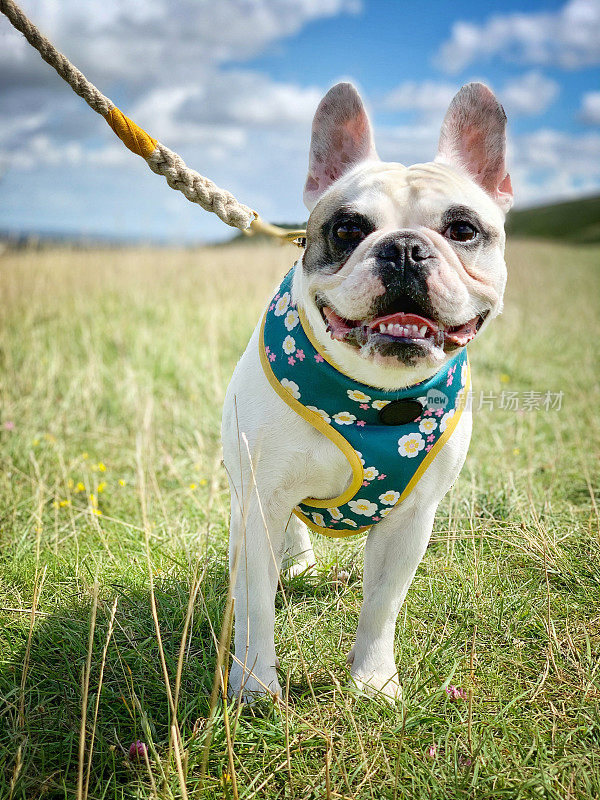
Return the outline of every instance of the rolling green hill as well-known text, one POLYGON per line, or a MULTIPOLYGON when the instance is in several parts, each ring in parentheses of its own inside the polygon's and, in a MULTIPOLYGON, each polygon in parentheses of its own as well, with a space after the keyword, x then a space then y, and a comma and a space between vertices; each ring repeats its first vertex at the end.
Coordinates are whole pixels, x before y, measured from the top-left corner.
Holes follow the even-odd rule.
POLYGON ((506 227, 507 235, 532 238, 556 239, 579 243, 591 243, 600 242, 600 196, 594 196, 538 207, 514 211, 509 214, 506 227))

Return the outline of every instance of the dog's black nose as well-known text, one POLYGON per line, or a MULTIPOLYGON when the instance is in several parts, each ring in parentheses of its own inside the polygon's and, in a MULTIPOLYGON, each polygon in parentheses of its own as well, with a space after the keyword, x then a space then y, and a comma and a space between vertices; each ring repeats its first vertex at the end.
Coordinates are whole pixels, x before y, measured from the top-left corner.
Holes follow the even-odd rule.
POLYGON ((376 256, 380 261, 385 262, 399 270, 414 269, 418 267, 425 261, 434 255, 432 245, 422 236, 413 232, 396 232, 387 236, 378 244, 376 256))

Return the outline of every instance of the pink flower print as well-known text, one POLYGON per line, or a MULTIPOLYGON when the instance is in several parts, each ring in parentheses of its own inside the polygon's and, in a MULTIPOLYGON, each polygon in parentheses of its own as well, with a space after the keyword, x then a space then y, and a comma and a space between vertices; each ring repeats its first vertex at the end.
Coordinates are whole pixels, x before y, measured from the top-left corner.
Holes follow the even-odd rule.
POLYGON ((270 348, 267 344, 267 346, 265 346, 265 353, 268 355, 271 351, 270 352, 270 348))
POLYGON ((369 409, 369 405, 367 403, 363 403, 358 406, 362 409, 367 410, 369 409))
POLYGON ((297 349, 296 352, 296 356, 299 361, 303 361, 305 357, 303 350, 299 349, 297 349))
POLYGON ((444 412, 444 410, 442 409, 438 409, 434 412, 435 414, 435 415, 439 417, 443 416, 444 412))
POLYGON ((379 521, 380 519, 380 517, 378 516, 374 516, 372 517, 373 521, 379 521))
POLYGON ((434 444, 430 444, 425 447, 425 451, 428 452, 432 449, 433 445, 434 444))
POLYGON ((269 360, 270 362, 274 362, 276 358, 276 356, 273 352, 269 353, 269 360))
POLYGON ((423 415, 424 416, 430 416, 434 413, 433 412, 432 410, 428 408, 429 409, 424 410, 423 415))
POLYGON ((288 359, 288 363, 293 366, 296 362, 296 360, 293 356, 289 356, 288 359))
POLYGON ((269 311, 271 311, 275 308, 275 304, 273 302, 269 307, 269 311))
POLYGON ((356 423, 357 426, 360 427, 364 427, 365 425, 365 421, 363 420, 358 420, 356 423))
POLYGON ((314 358, 317 363, 322 363, 324 360, 322 356, 318 353, 314 355, 314 358))
POLYGON ((364 480, 362 484, 363 487, 367 487, 369 484, 369 482, 365 480, 364 480))
POLYGON ((459 688, 453 685, 449 685, 446 689, 446 693, 450 699, 457 700, 459 699, 466 700, 467 696, 466 692, 463 688, 459 688))
POLYGON ((428 443, 429 442, 433 442, 435 440, 435 436, 434 434, 430 434, 427 438, 428 443))
POLYGON ((275 295, 274 300, 276 301, 280 298, 280 294, 279 292, 275 295))
POLYGON ((448 375, 447 381, 446 384, 447 387, 451 385, 453 381, 453 375, 448 375))
POLYGON ((385 479, 387 476, 385 474, 381 474, 376 478, 379 480, 385 479))

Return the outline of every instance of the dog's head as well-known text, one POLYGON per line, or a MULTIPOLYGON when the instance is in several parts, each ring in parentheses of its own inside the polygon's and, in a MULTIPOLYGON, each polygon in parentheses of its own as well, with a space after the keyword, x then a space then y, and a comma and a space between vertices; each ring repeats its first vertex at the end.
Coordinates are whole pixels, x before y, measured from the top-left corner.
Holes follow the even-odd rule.
POLYGON ((491 91, 481 83, 466 84, 452 100, 442 126, 438 152, 435 161, 406 167, 398 163, 380 161, 375 150, 370 122, 355 87, 343 82, 331 88, 318 107, 314 121, 304 198, 309 211, 305 254, 296 275, 295 291, 316 337, 344 371, 360 381, 390 389, 423 379, 438 370, 448 358, 474 338, 485 324, 500 312, 506 279, 503 220, 512 202, 512 189, 505 165, 505 113, 491 91))

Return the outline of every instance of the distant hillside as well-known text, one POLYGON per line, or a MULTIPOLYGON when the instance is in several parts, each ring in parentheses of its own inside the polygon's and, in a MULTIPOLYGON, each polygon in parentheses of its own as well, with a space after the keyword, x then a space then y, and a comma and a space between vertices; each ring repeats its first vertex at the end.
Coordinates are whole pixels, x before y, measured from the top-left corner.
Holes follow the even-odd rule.
POLYGON ((534 238, 555 239, 579 243, 593 243, 600 242, 600 196, 596 196, 527 209, 512 211, 508 216, 506 230, 509 235, 534 238))

